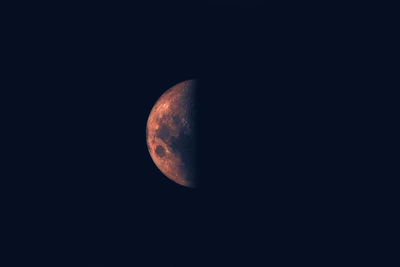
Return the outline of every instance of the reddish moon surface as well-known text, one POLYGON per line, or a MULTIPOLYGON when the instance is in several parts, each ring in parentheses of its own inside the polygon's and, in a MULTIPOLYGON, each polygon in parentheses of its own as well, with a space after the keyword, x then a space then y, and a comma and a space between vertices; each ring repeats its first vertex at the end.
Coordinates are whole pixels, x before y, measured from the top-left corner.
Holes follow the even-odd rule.
POLYGON ((149 152, 155 164, 162 173, 174 182, 187 187, 196 187, 195 150, 195 100, 196 80, 188 80, 177 84, 166 91, 158 100, 153 107, 148 118, 146 129, 146 139, 149 152))

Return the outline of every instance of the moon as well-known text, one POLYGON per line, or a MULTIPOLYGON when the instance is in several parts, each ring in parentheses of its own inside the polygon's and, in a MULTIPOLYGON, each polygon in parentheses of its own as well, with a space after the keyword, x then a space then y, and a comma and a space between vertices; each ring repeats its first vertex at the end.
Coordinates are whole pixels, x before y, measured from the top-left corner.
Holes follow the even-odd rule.
POLYGON ((196 133, 195 124, 195 93, 197 85, 197 80, 187 80, 177 84, 166 91, 161 96, 154 105, 147 120, 146 133, 147 146, 152 159, 160 171, 171 180, 181 185, 192 188, 197 187, 195 161, 195 137, 196 133))

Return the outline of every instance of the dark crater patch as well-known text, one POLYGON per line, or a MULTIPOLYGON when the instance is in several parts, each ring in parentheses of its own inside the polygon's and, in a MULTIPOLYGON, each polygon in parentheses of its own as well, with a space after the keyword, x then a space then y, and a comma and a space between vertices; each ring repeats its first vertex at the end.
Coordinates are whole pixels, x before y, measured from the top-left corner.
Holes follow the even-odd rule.
POLYGON ((168 127, 166 125, 162 124, 161 126, 160 124, 160 128, 156 131, 156 136, 157 136, 166 143, 168 143, 168 140, 170 136, 170 132, 168 127))
POLYGON ((165 150, 162 146, 158 145, 155 150, 155 152, 159 157, 163 157, 165 154, 165 150))
POLYGON ((174 115, 173 114, 172 118, 175 125, 178 126, 180 123, 180 118, 178 116, 174 115))

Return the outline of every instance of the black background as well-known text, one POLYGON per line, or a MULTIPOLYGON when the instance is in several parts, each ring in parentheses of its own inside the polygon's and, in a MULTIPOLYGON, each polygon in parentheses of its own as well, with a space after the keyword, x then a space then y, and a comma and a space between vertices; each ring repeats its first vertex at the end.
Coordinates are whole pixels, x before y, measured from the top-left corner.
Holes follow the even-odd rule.
MULTIPOLYGON (((15 19, 9 23, 20 30, 13 32, 14 59, 8 68, 16 70, 13 85, 17 103, 9 110, 14 128, 11 159, 15 159, 10 179, 15 189, 7 199, 15 235, 10 244, 32 261, 80 265, 89 264, 143 266, 174 266, 180 262, 189 265, 218 266, 230 261, 251 267, 253 261, 278 259, 282 261, 306 258, 315 260, 330 249, 319 245, 329 239, 332 246, 340 239, 341 218, 335 215, 352 184, 346 177, 345 167, 351 158, 352 148, 343 149, 343 136, 353 138, 338 125, 352 126, 354 122, 346 112, 354 95, 346 78, 357 55, 358 47, 348 56, 353 47, 337 37, 336 29, 324 12, 307 16, 294 6, 280 7, 259 3, 213 4, 115 5, 98 4, 88 5, 43 6, 40 13, 30 12, 29 6, 20 9, 30 15, 23 21, 15 19), (176 83, 193 78, 199 79, 199 170, 201 186, 195 190, 182 187, 165 178, 152 162, 146 146, 145 126, 150 110, 160 95, 176 83)), ((350 33, 340 32, 349 37, 350 33)))

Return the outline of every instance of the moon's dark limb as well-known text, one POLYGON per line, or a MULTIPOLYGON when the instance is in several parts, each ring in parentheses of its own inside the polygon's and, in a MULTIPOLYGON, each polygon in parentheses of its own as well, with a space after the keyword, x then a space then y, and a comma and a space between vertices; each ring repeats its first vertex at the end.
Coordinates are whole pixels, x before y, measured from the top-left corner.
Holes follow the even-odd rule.
POLYGON ((159 169, 170 179, 184 186, 192 187, 196 187, 196 179, 195 156, 196 152, 195 127, 195 99, 196 80, 188 80, 172 87, 163 94, 156 103, 150 113, 146 128, 147 138, 147 143, 151 157, 159 169))
POLYGON ((183 164, 187 169, 189 174, 194 173, 195 173, 194 168, 194 164, 195 158, 194 160, 195 150, 195 145, 193 137, 190 133, 186 133, 182 131, 181 131, 176 139, 173 135, 171 138, 170 143, 172 150, 176 153, 180 154, 180 156, 183 162, 183 164))

